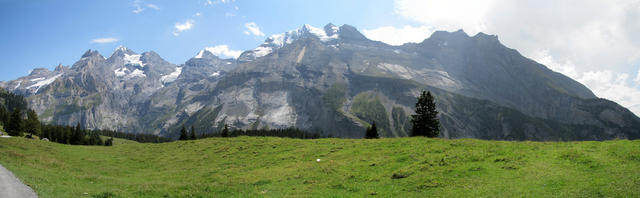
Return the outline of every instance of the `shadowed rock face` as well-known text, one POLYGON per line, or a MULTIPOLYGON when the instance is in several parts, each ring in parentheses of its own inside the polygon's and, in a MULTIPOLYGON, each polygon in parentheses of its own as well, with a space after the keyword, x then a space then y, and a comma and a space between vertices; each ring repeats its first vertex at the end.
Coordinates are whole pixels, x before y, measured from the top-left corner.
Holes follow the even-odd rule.
POLYGON ((356 28, 346 25, 339 27, 329 24, 322 28, 308 26, 270 37, 257 48, 246 51, 237 59, 221 59, 205 49, 179 67, 167 62, 154 52, 136 53, 123 47, 118 48, 111 57, 105 59, 96 51, 88 51, 70 68, 59 66, 55 71, 35 70, 28 76, 0 84, 11 91, 28 95, 28 103, 46 122, 73 125, 78 122, 93 128, 106 128, 138 133, 151 133, 174 137, 182 126, 195 126, 198 131, 217 133, 225 123, 234 128, 250 129, 296 127, 338 137, 362 137, 366 126, 375 121, 384 137, 405 136, 410 132, 410 116, 418 94, 423 90, 429 90, 436 96, 443 137, 521 140, 595 140, 640 137, 640 119, 626 109, 613 102, 598 98, 586 87, 527 58, 501 44, 496 37, 480 33, 472 37, 463 32, 436 32, 424 42, 393 46, 367 39, 356 28), (34 87, 32 82, 42 82, 34 87))

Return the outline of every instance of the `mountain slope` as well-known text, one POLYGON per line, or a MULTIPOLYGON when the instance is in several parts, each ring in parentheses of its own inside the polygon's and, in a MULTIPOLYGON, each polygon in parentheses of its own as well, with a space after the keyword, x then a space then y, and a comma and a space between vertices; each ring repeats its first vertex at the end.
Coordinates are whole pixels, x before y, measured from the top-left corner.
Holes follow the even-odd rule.
POLYGON ((123 47, 119 48, 107 60, 95 51, 88 51, 71 68, 61 67, 60 71, 44 71, 0 85, 14 92, 28 94, 29 103, 46 121, 61 124, 82 123, 89 127, 110 128, 123 131, 160 134, 174 138, 182 126, 194 125, 199 132, 218 132, 225 123, 234 128, 273 128, 296 127, 336 137, 363 137, 365 127, 375 121, 385 137, 406 136, 410 130, 409 119, 418 93, 422 90, 431 90, 435 94, 443 128, 442 137, 529 140, 593 140, 640 137, 640 119, 626 109, 613 102, 598 98, 586 87, 527 58, 501 44, 496 37, 480 33, 472 37, 463 32, 437 32, 423 42, 392 46, 368 39, 352 26, 327 24, 323 29, 305 25, 298 29, 269 37, 257 48, 243 52, 238 59, 220 59, 205 49, 181 66, 168 63, 152 52, 138 54, 123 47), (31 84, 16 85, 41 76, 52 82, 35 91, 31 84))

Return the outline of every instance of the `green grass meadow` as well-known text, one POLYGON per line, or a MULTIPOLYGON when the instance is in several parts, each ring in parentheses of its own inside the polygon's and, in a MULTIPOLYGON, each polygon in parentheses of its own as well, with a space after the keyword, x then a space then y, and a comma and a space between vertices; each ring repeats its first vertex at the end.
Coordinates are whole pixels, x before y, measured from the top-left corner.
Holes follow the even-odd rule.
POLYGON ((0 163, 13 172, 25 183, 33 188, 40 197, 268 197, 640 197, 640 141, 619 140, 599 142, 534 142, 492 141, 468 139, 388 138, 370 140, 366 139, 327 139, 307 140, 265 137, 238 137, 234 138, 213 138, 191 141, 182 141, 158 144, 120 143, 116 140, 113 147, 95 146, 74 146, 21 138, 0 138, 0 163))

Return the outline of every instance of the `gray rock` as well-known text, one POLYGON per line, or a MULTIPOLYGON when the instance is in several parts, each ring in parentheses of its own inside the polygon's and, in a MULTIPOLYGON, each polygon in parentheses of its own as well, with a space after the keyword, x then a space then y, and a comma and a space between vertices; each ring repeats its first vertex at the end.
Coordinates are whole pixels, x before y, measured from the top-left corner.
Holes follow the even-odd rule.
POLYGON ((501 44, 496 36, 480 33, 471 37, 461 30, 454 32, 436 32, 423 42, 392 46, 368 39, 352 26, 327 24, 324 28, 315 28, 307 25, 292 31, 270 37, 255 49, 246 51, 237 59, 221 59, 206 50, 179 66, 167 62, 154 52, 136 53, 121 46, 107 60, 96 51, 89 50, 70 68, 59 66, 53 71, 37 69, 28 76, 0 84, 11 91, 27 95, 30 107, 35 109, 43 120, 50 123, 72 125, 79 122, 90 128, 112 129, 136 133, 150 133, 174 137, 182 126, 195 126, 198 131, 217 132, 226 124, 233 128, 253 129, 295 127, 337 137, 363 137, 365 126, 374 121, 378 124, 382 137, 405 136, 410 132, 410 116, 420 90, 430 90, 436 97, 442 128, 442 137, 520 140, 595 140, 640 137, 640 119, 629 111, 613 102, 598 98, 583 85, 525 57, 501 44), (36 78, 53 79, 52 82, 35 90, 30 80, 36 78))

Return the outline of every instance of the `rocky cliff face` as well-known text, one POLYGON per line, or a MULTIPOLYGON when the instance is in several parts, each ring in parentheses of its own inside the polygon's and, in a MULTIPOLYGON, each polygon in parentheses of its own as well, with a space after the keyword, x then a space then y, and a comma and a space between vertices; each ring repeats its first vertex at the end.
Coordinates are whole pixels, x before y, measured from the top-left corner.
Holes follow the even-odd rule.
POLYGON ((626 109, 613 102, 598 98, 583 85, 522 56, 516 51, 503 46, 496 37, 480 33, 471 37, 462 31, 452 32, 437 32, 423 42, 392 46, 367 39, 353 27, 328 24, 323 28, 308 26, 270 37, 255 49, 246 51, 237 59, 221 59, 206 50, 200 51, 196 56, 180 66, 168 63, 153 52, 138 54, 123 47, 119 48, 107 60, 95 51, 87 51, 78 62, 69 68, 61 66, 52 71, 38 69, 28 76, 0 84, 11 91, 28 95, 29 104, 47 122, 70 125, 80 122, 89 127, 116 129, 136 133, 151 133, 174 137, 181 126, 195 125, 198 131, 217 132, 225 123, 235 128, 272 128, 297 127, 339 137, 362 137, 366 126, 375 121, 381 130, 382 137, 406 136, 410 129, 409 118, 420 90, 430 90, 435 94, 442 124, 442 137, 455 138, 512 139, 521 140, 592 140, 640 137, 640 119, 626 109))

